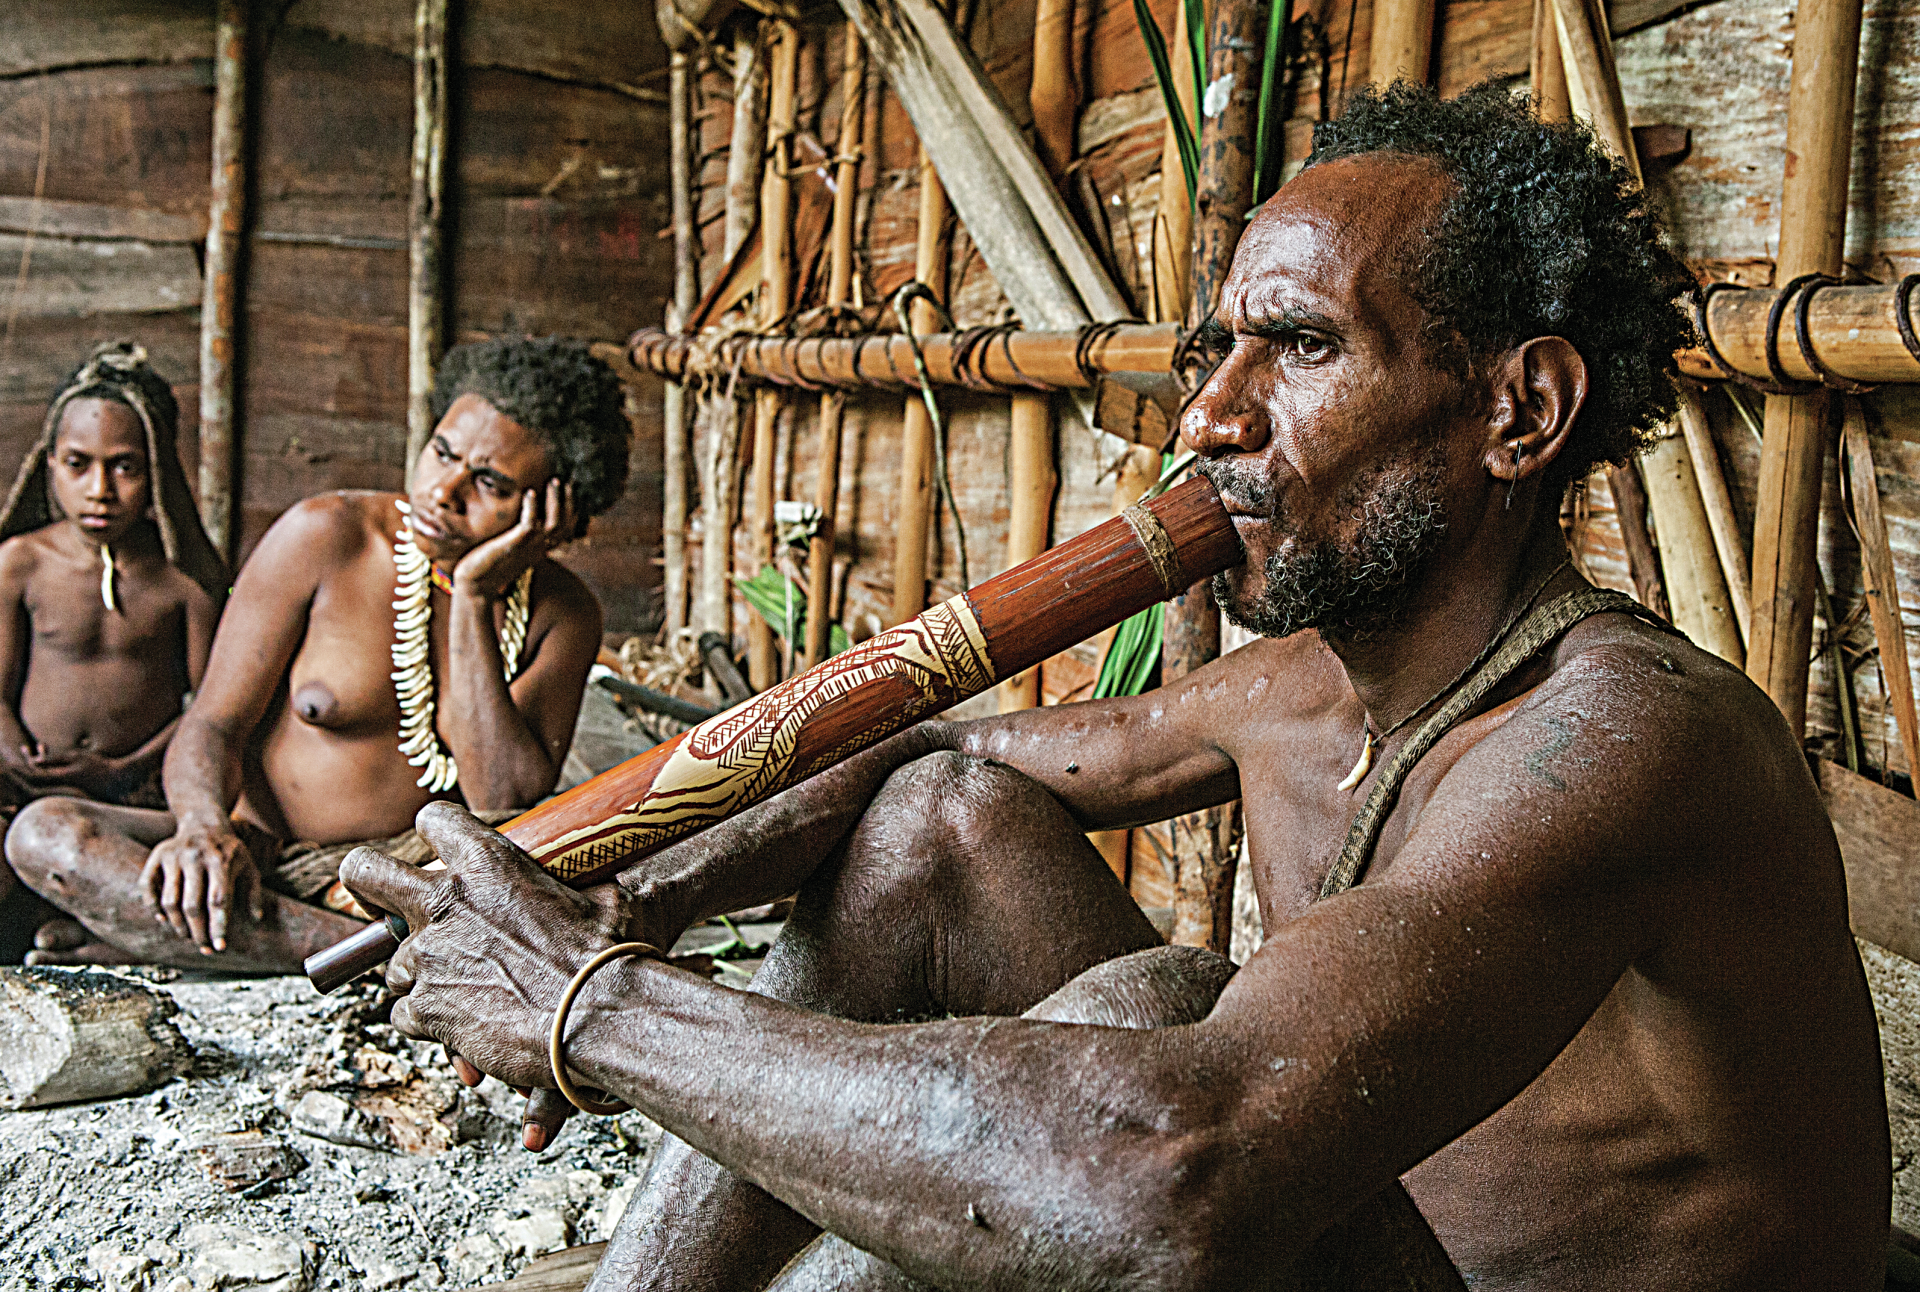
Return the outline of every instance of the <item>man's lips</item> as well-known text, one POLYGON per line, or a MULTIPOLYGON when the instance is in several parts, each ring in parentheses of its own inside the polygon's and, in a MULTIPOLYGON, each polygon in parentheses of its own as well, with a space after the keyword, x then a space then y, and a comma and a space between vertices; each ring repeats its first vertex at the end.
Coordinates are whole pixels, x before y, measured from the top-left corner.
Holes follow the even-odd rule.
POLYGON ((416 505, 412 513, 413 528, 418 535, 435 540, 442 540, 450 535, 445 526, 434 521, 428 513, 416 505))

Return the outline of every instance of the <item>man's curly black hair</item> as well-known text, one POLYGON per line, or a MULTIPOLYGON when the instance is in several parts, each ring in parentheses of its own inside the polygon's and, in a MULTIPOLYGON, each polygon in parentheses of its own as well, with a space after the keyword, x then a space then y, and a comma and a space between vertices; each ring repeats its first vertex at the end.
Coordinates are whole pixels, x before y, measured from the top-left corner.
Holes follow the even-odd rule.
POLYGON ((573 484, 573 504, 581 533, 589 519, 606 511, 620 499, 627 481, 631 430, 625 414, 623 389, 610 367, 590 353, 586 343, 564 337, 504 338, 457 346, 445 353, 429 406, 436 424, 460 395, 475 394, 513 421, 535 433, 546 448, 556 476, 573 484))
POLYGON ((1571 343, 1587 364, 1589 391, 1568 444, 1544 478, 1550 491, 1581 480, 1600 462, 1623 463, 1649 445, 1655 427, 1675 411, 1674 351, 1693 342, 1692 325, 1674 302, 1694 281, 1667 245, 1661 223, 1623 163, 1610 157, 1582 123, 1543 124, 1525 99, 1487 81, 1448 101, 1425 88, 1398 81, 1384 90, 1362 89, 1350 97, 1340 118, 1317 125, 1308 166, 1361 154, 1392 153, 1432 160, 1452 179, 1453 187, 1425 240, 1418 239, 1407 286, 1443 333, 1442 351, 1465 349, 1467 362, 1496 355, 1530 338, 1557 334, 1571 343))

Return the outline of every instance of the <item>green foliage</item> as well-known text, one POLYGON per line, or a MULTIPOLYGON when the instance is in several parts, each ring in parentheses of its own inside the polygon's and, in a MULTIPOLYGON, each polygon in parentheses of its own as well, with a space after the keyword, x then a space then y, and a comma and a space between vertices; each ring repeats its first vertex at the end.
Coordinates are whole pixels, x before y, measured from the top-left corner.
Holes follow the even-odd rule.
MULTIPOLYGON (((1199 155, 1196 124, 1189 121, 1181 109, 1173 81, 1166 39, 1145 0, 1134 0, 1136 19, 1160 89, 1167 116, 1175 132, 1176 144, 1181 160, 1190 206, 1195 199, 1198 179, 1199 155)), ((1190 37, 1197 52, 1204 41, 1204 31, 1194 27, 1196 0, 1187 0, 1190 37)), ((1196 106, 1200 101, 1200 81, 1204 75, 1204 59, 1196 55, 1196 106)))
POLYGON ((1164 603, 1158 603, 1126 619, 1119 627, 1102 662, 1092 695, 1094 699, 1139 695, 1145 689, 1161 656, 1164 626, 1164 603))
MULTIPOLYGON (((751 579, 735 577, 733 582, 749 605, 781 636, 791 642, 803 642, 806 629, 807 596, 804 591, 769 564, 751 579)), ((842 626, 836 622, 829 627, 829 654, 839 654, 851 646, 850 638, 842 626)))

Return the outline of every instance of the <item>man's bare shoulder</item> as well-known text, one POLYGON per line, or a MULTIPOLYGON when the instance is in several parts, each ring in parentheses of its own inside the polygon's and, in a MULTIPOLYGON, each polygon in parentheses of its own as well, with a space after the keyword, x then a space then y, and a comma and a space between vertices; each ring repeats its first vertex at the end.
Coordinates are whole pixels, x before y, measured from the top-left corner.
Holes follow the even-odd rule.
POLYGON ((550 617, 555 621, 591 618, 597 625, 603 610, 595 595, 580 576, 560 562, 549 559, 536 566, 534 597, 537 617, 550 617))
POLYGON ((1222 706, 1222 721, 1240 722, 1256 714, 1265 719, 1296 721, 1318 717, 1335 708, 1349 707, 1357 703, 1340 660, 1315 631, 1307 630, 1282 638, 1259 638, 1230 652, 1192 676, 1205 679, 1208 699, 1222 706))

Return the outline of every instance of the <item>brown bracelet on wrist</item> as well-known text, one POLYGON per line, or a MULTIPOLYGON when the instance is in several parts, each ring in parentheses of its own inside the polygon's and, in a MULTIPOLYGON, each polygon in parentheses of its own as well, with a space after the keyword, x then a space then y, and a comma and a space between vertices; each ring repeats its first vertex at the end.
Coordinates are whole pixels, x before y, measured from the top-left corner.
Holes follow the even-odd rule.
POLYGON ((587 961, 574 976, 565 991, 555 1012, 549 1035, 549 1060, 557 1088, 576 1108, 593 1115, 607 1116, 628 1110, 631 1106, 620 1100, 597 1101, 586 1098, 567 1074, 563 1044, 565 1023, 574 1001, 590 977, 603 966, 615 959, 636 956, 664 959, 665 955, 658 947, 642 942, 625 942, 608 947, 587 961))

